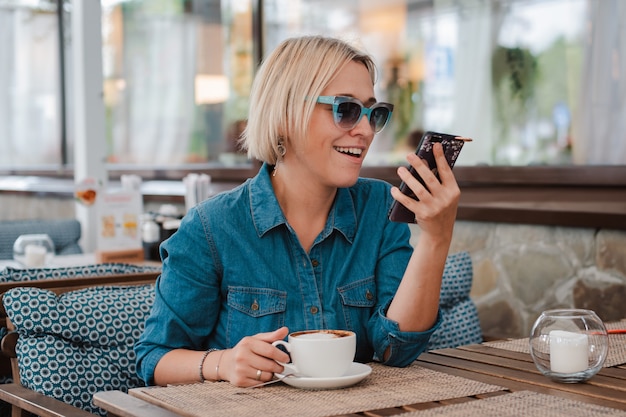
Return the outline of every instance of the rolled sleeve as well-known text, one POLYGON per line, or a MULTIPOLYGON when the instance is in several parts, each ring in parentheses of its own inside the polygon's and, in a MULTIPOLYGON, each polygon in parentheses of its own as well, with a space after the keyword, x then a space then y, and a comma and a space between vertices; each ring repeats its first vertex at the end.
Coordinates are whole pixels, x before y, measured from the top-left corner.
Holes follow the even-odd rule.
POLYGON ((150 350, 146 350, 144 355, 141 344, 137 344, 137 348, 141 354, 137 356, 141 358, 138 362, 137 368, 139 375, 143 380, 147 386, 154 385, 154 372, 157 364, 165 354, 169 352, 171 349, 161 348, 155 348, 150 350))
POLYGON ((376 349, 374 359, 388 366, 403 367, 410 365, 421 353, 425 351, 431 336, 441 325, 442 321, 441 310, 438 311, 436 323, 429 329, 421 332, 406 332, 399 329, 398 323, 386 317, 386 308, 380 308, 376 314, 376 317, 370 323, 370 332, 373 337, 376 349), (390 354, 386 361, 383 360, 385 351, 389 348, 390 354))

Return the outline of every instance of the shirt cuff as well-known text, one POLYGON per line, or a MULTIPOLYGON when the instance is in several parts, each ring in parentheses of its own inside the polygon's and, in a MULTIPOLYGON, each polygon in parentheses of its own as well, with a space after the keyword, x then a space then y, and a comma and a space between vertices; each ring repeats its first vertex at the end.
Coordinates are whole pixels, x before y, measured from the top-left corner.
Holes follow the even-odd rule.
POLYGON ((155 385, 154 376, 155 369, 158 363, 164 355, 172 349, 156 348, 144 356, 140 363, 137 364, 137 371, 140 377, 143 379, 146 386, 150 386, 155 385))
POLYGON ((377 314, 379 318, 373 322, 377 328, 373 333, 374 337, 375 355, 374 359, 386 365, 401 367, 407 366, 413 362, 426 348, 431 336, 441 325, 443 321, 441 310, 438 309, 436 322, 430 329, 419 332, 410 332, 400 331, 398 323, 386 317, 385 313, 388 308, 380 308, 377 314), (386 361, 383 361, 384 353, 389 347, 390 353, 386 361))

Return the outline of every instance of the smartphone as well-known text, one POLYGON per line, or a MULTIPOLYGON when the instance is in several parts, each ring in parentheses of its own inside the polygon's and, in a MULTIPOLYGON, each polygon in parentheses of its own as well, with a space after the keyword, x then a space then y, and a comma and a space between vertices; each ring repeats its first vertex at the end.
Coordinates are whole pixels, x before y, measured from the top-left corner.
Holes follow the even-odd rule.
MULTIPOLYGON (((424 133, 416 149, 416 153, 421 159, 425 160, 433 173, 439 180, 435 159, 433 152, 433 144, 438 142, 442 143, 445 157, 450 167, 453 167, 459 155, 464 144, 472 140, 469 138, 448 134, 429 131, 424 133)), ((415 214, 398 202, 394 201, 389 211, 388 216, 391 221, 409 223, 415 223, 415 214)), ((401 192, 417 200, 417 198, 411 189, 402 181, 399 188, 401 192)), ((414 177, 423 185, 427 188, 425 183, 413 167, 410 165, 409 170, 414 177)))

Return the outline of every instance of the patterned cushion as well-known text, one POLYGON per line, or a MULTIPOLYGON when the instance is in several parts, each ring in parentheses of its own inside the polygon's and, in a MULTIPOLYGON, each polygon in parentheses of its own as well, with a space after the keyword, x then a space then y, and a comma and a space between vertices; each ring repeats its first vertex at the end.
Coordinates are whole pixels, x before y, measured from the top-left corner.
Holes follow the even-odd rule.
POLYGON ((19 282, 40 280, 47 279, 56 279, 97 276, 140 273, 145 272, 160 272, 161 266, 141 266, 129 264, 117 263, 104 263, 100 264, 72 267, 48 268, 35 268, 23 269, 8 267, 0 271, 0 282, 19 282))
POLYGON ((50 291, 37 288, 13 288, 4 294, 3 302, 8 316, 19 334, 16 350, 21 383, 26 387, 96 414, 107 415, 104 411, 92 404, 92 397, 95 392, 106 390, 122 390, 142 386, 143 382, 136 373, 135 354, 133 348, 143 329, 154 300, 154 284, 135 286, 105 286, 88 288, 57 295, 50 291))
POLYGON ((448 256, 444 271, 440 296, 440 306, 443 320, 442 324, 431 336, 428 346, 428 350, 452 347, 482 342, 482 334, 476 306, 469 296, 473 278, 473 267, 471 258, 468 252, 459 252, 448 256))

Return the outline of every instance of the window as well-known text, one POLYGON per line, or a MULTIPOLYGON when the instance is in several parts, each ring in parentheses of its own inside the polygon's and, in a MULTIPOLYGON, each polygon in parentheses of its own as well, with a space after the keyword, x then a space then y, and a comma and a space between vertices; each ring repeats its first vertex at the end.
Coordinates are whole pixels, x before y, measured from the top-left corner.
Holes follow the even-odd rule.
POLYGON ((270 50, 285 37, 303 34, 324 33, 355 40, 376 58, 380 73, 378 96, 397 105, 389 128, 377 137, 373 154, 368 154, 368 164, 386 165, 404 161, 404 154, 414 148, 421 131, 430 130, 456 133, 477 139, 461 153, 458 164, 519 165, 572 163, 572 112, 578 107, 584 52, 585 30, 589 13, 586 0, 465 1, 461 2, 412 0, 391 2, 359 1, 303 0, 295 3, 288 0, 267 0, 265 4, 267 39, 266 50, 270 50))
POLYGON ((26 168, 61 165, 63 157, 61 149, 62 137, 62 92, 60 88, 61 59, 59 52, 59 29, 56 4, 52 2, 0 1, 0 38, 2 42, 0 49, 0 149, 0 166, 11 166, 19 168, 26 168))
POLYGON ((248 161, 237 150, 236 142, 247 114, 246 102, 253 74, 252 5, 250 1, 145 1, 109 2, 103 7, 103 52, 105 87, 105 102, 108 131, 109 163, 142 166, 175 166, 218 163, 229 165, 248 161))
MULTIPOLYGON (((258 58, 288 36, 317 33, 335 35, 358 43, 375 57, 380 71, 376 95, 397 105, 391 123, 377 138, 365 162, 373 167, 404 163, 404 153, 413 149, 422 130, 439 130, 473 137, 475 141, 465 148, 456 165, 626 164, 626 139, 619 125, 624 99, 623 65, 626 30, 618 20, 626 8, 619 0, 592 2, 585 0, 476 0, 453 2, 442 0, 346 1, 316 0, 102 0, 102 46, 107 148, 109 170, 138 169, 161 170, 251 167, 250 162, 236 148, 236 139, 243 128, 248 109, 247 98, 258 58)), ((0 0, 0 34, 5 41, 0 51, 0 169, 9 171, 72 166, 72 76, 69 64, 73 36, 69 22, 72 2, 67 0, 0 0)))

